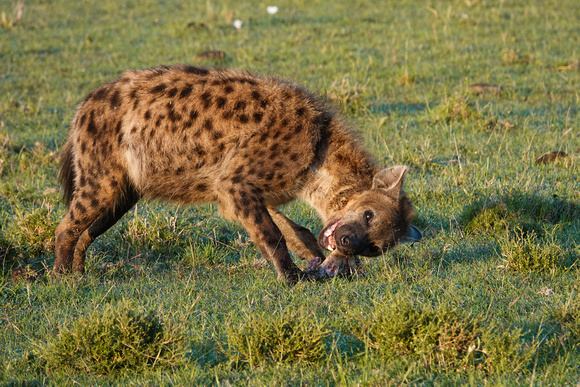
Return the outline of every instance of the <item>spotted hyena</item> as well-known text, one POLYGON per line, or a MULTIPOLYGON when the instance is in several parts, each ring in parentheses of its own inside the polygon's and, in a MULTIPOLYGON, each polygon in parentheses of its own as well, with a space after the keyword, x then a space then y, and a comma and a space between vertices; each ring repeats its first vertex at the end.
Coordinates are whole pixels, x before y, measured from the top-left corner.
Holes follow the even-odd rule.
POLYGON ((125 72, 120 78, 96 89, 79 106, 72 122, 68 140, 62 149, 60 177, 69 211, 57 228, 54 271, 58 273, 84 273, 85 251, 92 241, 112 226, 141 198, 159 198, 179 203, 217 202, 222 215, 242 223, 267 260, 273 264, 280 279, 294 284, 302 274, 291 258, 288 247, 304 260, 323 256, 323 249, 336 250, 345 256, 376 256, 404 240, 419 240, 422 234, 410 224, 413 212, 410 202, 400 188, 408 167, 400 166, 380 170, 343 121, 323 99, 294 84, 271 77, 262 77, 239 71, 180 66, 125 72), (280 213, 277 207, 296 198, 303 199, 318 212, 326 223, 318 238, 280 213))

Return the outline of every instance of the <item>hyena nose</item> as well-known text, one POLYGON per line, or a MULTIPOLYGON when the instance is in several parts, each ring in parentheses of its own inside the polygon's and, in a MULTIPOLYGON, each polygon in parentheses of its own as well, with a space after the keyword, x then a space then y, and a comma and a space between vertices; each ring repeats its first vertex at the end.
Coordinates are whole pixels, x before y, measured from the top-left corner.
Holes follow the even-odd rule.
POLYGON ((345 235, 340 238, 340 242, 343 247, 349 247, 351 244, 351 239, 350 237, 345 235))

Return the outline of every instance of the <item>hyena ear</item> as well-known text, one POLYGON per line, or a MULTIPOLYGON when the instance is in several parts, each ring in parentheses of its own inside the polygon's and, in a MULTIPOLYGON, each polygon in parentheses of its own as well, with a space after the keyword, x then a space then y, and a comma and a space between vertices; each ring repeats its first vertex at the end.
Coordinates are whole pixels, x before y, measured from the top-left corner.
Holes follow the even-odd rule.
POLYGON ((412 243, 417 242, 419 242, 422 238, 422 234, 420 230, 415 227, 411 225, 408 228, 407 233, 403 241, 404 242, 412 243))
POLYGON ((373 181, 373 188, 383 189, 386 190, 389 195, 395 198, 398 198, 406 172, 408 171, 408 167, 404 165, 400 165, 381 170, 374 176, 373 181))

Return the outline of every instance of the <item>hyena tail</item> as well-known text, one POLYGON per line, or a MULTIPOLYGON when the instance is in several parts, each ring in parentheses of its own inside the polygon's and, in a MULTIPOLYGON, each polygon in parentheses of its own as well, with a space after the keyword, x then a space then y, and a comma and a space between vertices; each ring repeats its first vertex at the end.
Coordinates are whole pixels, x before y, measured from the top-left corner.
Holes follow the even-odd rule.
POLYGON ((74 163, 73 144, 70 137, 61 150, 60 157, 60 168, 59 179, 60 183, 63 188, 63 198, 68 207, 72 199, 75 187, 74 186, 75 174, 74 163))

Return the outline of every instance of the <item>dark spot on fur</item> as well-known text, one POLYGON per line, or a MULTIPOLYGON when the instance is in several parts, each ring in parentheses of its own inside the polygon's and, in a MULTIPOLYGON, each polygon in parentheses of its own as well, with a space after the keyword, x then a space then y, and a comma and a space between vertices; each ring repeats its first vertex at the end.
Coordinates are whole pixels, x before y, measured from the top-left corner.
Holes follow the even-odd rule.
POLYGON ((234 113, 232 112, 234 111, 227 111, 223 113, 222 116, 223 119, 228 120, 232 118, 234 113))
POLYGON ((177 121, 181 120, 181 115, 178 114, 174 109, 172 102, 171 101, 167 103, 168 117, 174 124, 177 121))
POLYGON ((191 84, 187 84, 185 88, 181 90, 181 91, 179 94, 179 98, 181 99, 185 98, 190 95, 193 89, 193 87, 191 84))
POLYGON ((131 99, 135 100, 139 97, 137 97, 138 89, 133 89, 129 95, 131 99))
POLYGON ((298 160, 299 156, 299 154, 295 153, 291 155, 290 158, 291 161, 296 162, 298 160))
POLYGON ((269 173, 265 175, 265 179, 268 181, 271 181, 274 177, 274 172, 269 172, 269 173))
POLYGON ((232 183, 237 184, 239 184, 243 180, 241 176, 240 175, 236 175, 231 179, 232 183))
POLYGON ((181 167, 178 167, 175 172, 176 172, 176 174, 180 175, 184 173, 185 169, 182 165, 181 167))
POLYGON ((204 109, 208 109, 211 105, 212 101, 212 97, 211 93, 208 92, 210 91, 206 91, 200 96, 204 109))
POLYGON ((288 120, 285 118, 284 118, 281 123, 282 128, 283 127, 286 127, 288 124, 288 120))
POLYGON ((119 120, 115 128, 115 133, 117 133, 117 134, 121 131, 122 127, 122 122, 123 121, 119 120))
POLYGON ((188 73, 198 75, 207 75, 209 74, 209 70, 205 68, 201 68, 188 65, 186 65, 181 67, 182 70, 188 73))
POLYGON ((79 122, 79 126, 82 127, 83 127, 86 120, 86 114, 83 114, 80 118, 79 122))
POLYGON ((105 100, 109 92, 109 90, 107 86, 103 86, 98 89, 92 94, 91 99, 95 101, 100 101, 105 100))
POLYGON ((97 132, 97 128, 94 121, 94 112, 91 111, 90 116, 89 122, 87 128, 87 129, 90 134, 94 134, 97 132))
POLYGON ((261 143, 264 143, 268 138, 270 134, 268 131, 264 131, 260 136, 258 140, 260 144, 261 143))
POLYGON ((253 121, 256 123, 260 123, 262 120, 263 114, 259 112, 257 112, 253 114, 253 121))
POLYGON ((144 119, 147 120, 149 120, 151 118, 151 114, 150 110, 147 110, 144 115, 144 119))
POLYGON ((189 118, 191 121, 195 121, 198 118, 199 114, 197 110, 193 110, 192 111, 191 110, 189 114, 189 118))
POLYGON ((75 204, 75 207, 78 211, 82 213, 86 213, 86 208, 81 203, 77 201, 75 204))
POLYGON ((249 121, 249 117, 245 114, 243 114, 238 117, 238 118, 240 122, 244 124, 248 122, 249 121))
POLYGON ((203 124, 203 128, 209 131, 211 131, 213 128, 213 124, 211 119, 206 119, 203 124))
MULTIPOLYGON (((212 132, 211 137, 213 141, 218 140, 223 137, 223 133, 221 131, 217 130, 216 130, 212 132)), ((220 149, 220 151, 222 150, 224 149, 220 149)), ((222 144, 221 144, 222 146, 224 145, 222 144)))
POLYGON ((265 98, 264 100, 260 101, 260 105, 262 108, 266 108, 268 104, 268 102, 265 98))
POLYGON ((171 89, 167 92, 167 96, 170 98, 176 97, 174 96, 176 95, 178 91, 177 88, 173 88, 171 89))
POLYGON ((305 111, 305 108, 303 107, 296 109, 296 114, 300 117, 304 115, 305 111))
POLYGON ((255 212, 254 215, 254 222, 257 224, 261 224, 263 221, 263 216, 261 212, 255 212))
POLYGON ((297 124, 294 129, 294 133, 297 134, 298 134, 302 131, 303 127, 301 124, 297 124))
POLYGON ((218 97, 220 98, 217 98, 216 103, 217 108, 221 109, 222 108, 224 107, 226 103, 226 99, 222 97, 218 97))
POLYGON ((159 67, 146 70, 150 73, 147 76, 148 79, 152 79, 160 76, 164 74, 169 70, 169 66, 161 66, 159 67))
POLYGON ((159 94, 163 92, 166 88, 167 87, 164 83, 157 85, 154 87, 150 89, 150 93, 155 94, 159 94))
POLYGON ((238 100, 235 104, 233 110, 238 111, 236 110, 241 110, 245 109, 246 105, 246 102, 242 100, 238 100))
POLYGON ((232 93, 234 90, 232 86, 230 85, 229 85, 225 87, 224 90, 225 93, 228 94, 232 93))
POLYGON ((84 154, 86 153, 86 144, 85 142, 81 142, 80 149, 81 147, 81 153, 84 154))
POLYGON ((119 90, 115 90, 109 101, 111 109, 115 109, 120 106, 121 103, 120 98, 120 94, 119 90))
POLYGON ((207 191, 208 189, 208 188, 207 184, 203 183, 199 183, 195 186, 195 190, 201 192, 207 191))
MULTIPOLYGON (((123 142, 124 136, 122 132, 121 131, 118 135, 118 143, 120 146, 123 142)), ((111 153, 109 152, 111 151, 107 152, 107 153, 111 153)), ((109 146, 111 145, 110 143, 109 146)))
POLYGON ((261 96, 259 92, 257 91, 252 91, 251 96, 254 100, 259 101, 261 98, 261 96))
POLYGON ((282 141, 284 141, 285 142, 290 140, 294 136, 293 133, 288 133, 282 137, 282 141))

